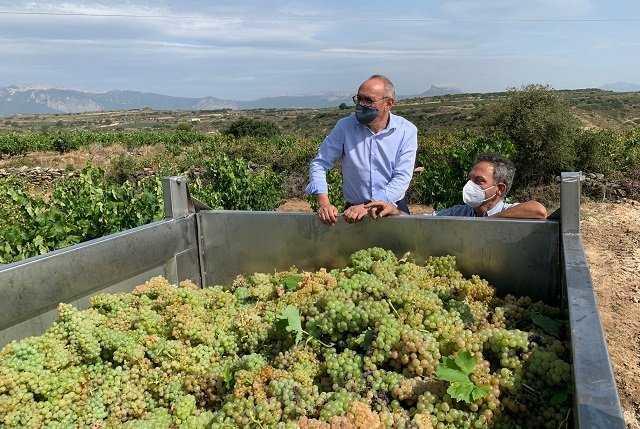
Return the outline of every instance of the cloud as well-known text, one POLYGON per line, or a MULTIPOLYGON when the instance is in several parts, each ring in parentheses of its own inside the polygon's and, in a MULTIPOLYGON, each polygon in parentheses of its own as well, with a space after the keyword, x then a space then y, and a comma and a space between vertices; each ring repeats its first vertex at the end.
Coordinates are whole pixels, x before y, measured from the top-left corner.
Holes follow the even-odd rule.
POLYGON ((490 21, 529 20, 546 19, 550 20, 583 17, 594 11, 595 7, 592 0, 530 0, 525 2, 508 0, 481 1, 477 0, 448 0, 441 6, 445 17, 456 19, 467 19, 479 21, 486 20, 490 21))
MULTIPOLYGON (((396 76, 403 93, 422 91, 432 82, 461 81, 467 89, 500 89, 511 83, 534 79, 565 82, 588 77, 594 54, 614 56, 621 40, 638 40, 637 24, 580 23, 583 18, 630 16, 628 0, 624 8, 611 6, 604 12, 600 3, 597 10, 591 0, 531 0, 525 3, 508 0, 451 0, 431 2, 400 0, 393 4, 379 0, 366 3, 332 0, 296 2, 289 0, 180 0, 46 1, 0 1, 0 10, 42 11, 64 15, 0 15, 0 82, 42 82, 71 87, 109 89, 121 87, 179 94, 223 96, 227 98, 314 92, 321 89, 352 90, 362 78, 376 71, 396 76), (565 25, 562 19, 578 23, 565 25)), ((607 67, 614 72, 621 61, 610 61, 607 67)), ((626 63, 639 62, 629 56, 626 63)))

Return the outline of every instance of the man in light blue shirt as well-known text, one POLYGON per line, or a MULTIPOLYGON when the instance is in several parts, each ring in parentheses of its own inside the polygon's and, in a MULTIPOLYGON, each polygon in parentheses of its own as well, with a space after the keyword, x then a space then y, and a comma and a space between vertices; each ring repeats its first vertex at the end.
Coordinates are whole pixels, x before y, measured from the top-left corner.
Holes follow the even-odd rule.
POLYGON ((343 183, 343 192, 347 207, 343 215, 348 222, 355 222, 368 215, 368 209, 363 206, 370 201, 385 201, 408 213, 405 195, 413 174, 417 148, 417 128, 407 120, 390 112, 395 102, 395 89, 387 77, 376 75, 363 82, 354 98, 357 112, 340 120, 321 145, 316 157, 311 163, 309 171, 310 180, 305 192, 311 195, 316 195, 319 205, 318 215, 323 222, 332 225, 337 221, 338 211, 329 201, 326 174, 334 165, 336 161, 341 160, 343 183))

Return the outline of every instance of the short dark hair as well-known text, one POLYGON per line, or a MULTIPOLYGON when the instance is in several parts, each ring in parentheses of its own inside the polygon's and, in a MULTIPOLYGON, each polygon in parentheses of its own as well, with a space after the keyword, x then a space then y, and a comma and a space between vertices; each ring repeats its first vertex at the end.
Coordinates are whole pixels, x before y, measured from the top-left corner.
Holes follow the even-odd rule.
POLYGON ((487 162, 492 164, 494 168, 493 176, 496 183, 504 183, 506 187, 505 195, 508 193, 513 183, 516 169, 512 161, 498 154, 490 153, 484 153, 477 156, 475 160, 474 165, 480 162, 487 162))

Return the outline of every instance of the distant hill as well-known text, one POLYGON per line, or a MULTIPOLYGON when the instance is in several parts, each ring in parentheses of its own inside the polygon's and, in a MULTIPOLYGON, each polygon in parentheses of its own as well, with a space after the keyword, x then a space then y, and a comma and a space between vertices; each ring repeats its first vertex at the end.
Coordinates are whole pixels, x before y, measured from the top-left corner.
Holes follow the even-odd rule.
POLYGON ((147 107, 157 110, 194 110, 228 108, 238 108, 237 102, 210 97, 198 98, 176 97, 144 92, 115 90, 103 93, 96 93, 65 89, 20 87, 16 86, 0 88, 0 116, 18 114, 43 113, 76 113, 135 109, 147 107))
POLYGON ((10 86, 0 89, 0 116, 7 116, 17 114, 56 113, 76 113, 138 109, 147 107, 156 110, 213 110, 225 108, 234 109, 275 108, 317 108, 337 106, 341 103, 351 101, 349 96, 342 94, 331 94, 300 96, 286 96, 262 98, 249 101, 226 100, 214 97, 205 97, 197 98, 169 96, 160 94, 132 91, 115 90, 102 93, 97 93, 65 89, 10 86))
POLYGON ((464 92, 458 88, 450 87, 439 87, 432 84, 429 89, 417 95, 417 97, 429 97, 449 95, 456 94, 460 94, 464 92))
POLYGON ((632 83, 624 82, 615 82, 617 83, 612 83, 604 85, 600 88, 605 90, 617 92, 640 92, 640 85, 632 83))

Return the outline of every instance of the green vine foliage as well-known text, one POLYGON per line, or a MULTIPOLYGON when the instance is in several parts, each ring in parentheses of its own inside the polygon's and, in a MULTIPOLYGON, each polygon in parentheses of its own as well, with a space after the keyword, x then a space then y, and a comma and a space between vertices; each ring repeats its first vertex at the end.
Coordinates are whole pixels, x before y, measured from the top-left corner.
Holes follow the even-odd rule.
POLYGON ((499 134, 486 136, 464 131, 466 132, 436 134, 420 142, 416 166, 425 168, 421 172, 414 174, 410 190, 410 194, 413 200, 425 204, 432 204, 436 209, 462 203, 462 188, 467 180, 467 176, 477 156, 483 153, 493 153, 500 154, 511 159, 517 151, 509 139, 499 134))
POLYGON ((161 218, 163 213, 162 189, 160 178, 147 178, 135 183, 127 181, 120 184, 106 180, 102 170, 94 167, 85 167, 78 176, 63 180, 56 184, 52 194, 48 199, 31 195, 16 182, 0 182, 0 263, 9 263, 67 246, 145 224, 161 218))
POLYGON ((219 155, 205 161, 203 174, 195 178, 191 187, 191 191, 194 196, 212 208, 234 210, 272 210, 277 208, 283 198, 282 176, 273 172, 270 168, 253 167, 242 158, 232 158, 226 155, 219 155))

